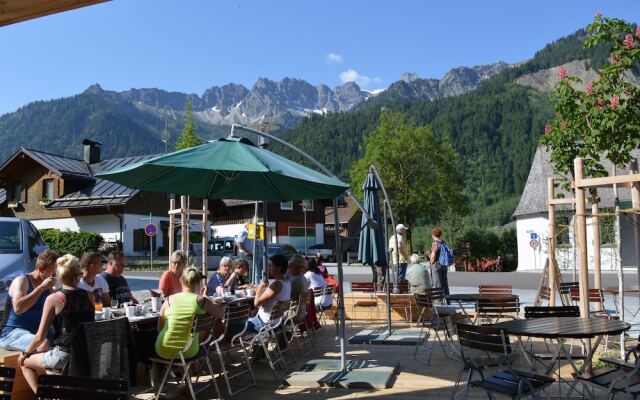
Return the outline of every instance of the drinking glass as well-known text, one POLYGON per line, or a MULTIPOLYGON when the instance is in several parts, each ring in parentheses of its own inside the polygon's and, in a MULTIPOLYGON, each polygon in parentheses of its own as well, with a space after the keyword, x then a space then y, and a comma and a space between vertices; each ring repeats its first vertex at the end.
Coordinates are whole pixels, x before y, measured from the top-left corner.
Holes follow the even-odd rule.
POLYGON ((96 303, 95 301, 95 311, 99 311, 97 312, 103 311, 103 305, 101 301, 97 301, 96 303))
POLYGON ((114 299, 112 299, 111 302, 111 308, 113 309, 117 309, 119 304, 118 300, 114 299))

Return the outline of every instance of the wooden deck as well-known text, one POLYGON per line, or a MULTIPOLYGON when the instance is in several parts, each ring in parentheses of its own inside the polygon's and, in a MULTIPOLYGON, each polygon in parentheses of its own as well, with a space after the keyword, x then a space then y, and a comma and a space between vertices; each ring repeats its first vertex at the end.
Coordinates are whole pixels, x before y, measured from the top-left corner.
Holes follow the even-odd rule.
MULTIPOLYGON (((266 362, 258 362, 254 368, 257 382, 256 386, 233 397, 240 399, 279 399, 283 397, 294 399, 399 399, 407 400, 449 399, 455 379, 461 368, 461 363, 445 356, 437 345, 430 368, 413 359, 414 346, 384 345, 347 345, 348 358, 353 359, 382 360, 387 362, 396 361, 400 363, 399 374, 395 377, 392 388, 381 390, 320 389, 285 387, 276 381, 266 362)), ((325 328, 325 332, 316 351, 305 357, 296 352, 296 363, 289 367, 290 371, 296 370, 307 360, 324 357, 339 358, 339 342, 334 338, 335 328, 330 325, 325 328)), ((347 337, 364 328, 383 327, 379 323, 366 324, 361 323, 352 327, 347 322, 347 337)), ((137 399, 152 399, 151 388, 138 387, 135 391, 137 399)), ((176 385, 169 385, 170 390, 166 390, 167 398, 188 398, 188 396, 179 392, 176 385)), ((487 399, 486 393, 472 388, 469 399, 487 399)), ((215 398, 213 389, 208 389, 199 395, 197 399, 208 399, 215 398)), ((217 379, 221 390, 224 388, 222 380, 217 379)), ((563 367, 563 375, 568 375, 568 370, 563 367)), ((399 322, 397 327, 404 327, 399 322)))

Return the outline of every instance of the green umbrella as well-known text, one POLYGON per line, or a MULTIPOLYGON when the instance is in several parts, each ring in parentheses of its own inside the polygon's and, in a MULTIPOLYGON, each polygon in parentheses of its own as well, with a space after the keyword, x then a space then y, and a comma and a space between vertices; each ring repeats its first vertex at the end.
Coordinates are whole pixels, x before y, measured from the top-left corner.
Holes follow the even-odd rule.
POLYGON ((249 139, 232 137, 213 141, 191 148, 164 155, 117 169, 98 174, 100 178, 109 180, 131 188, 193 196, 201 198, 273 201, 324 199, 334 198, 348 189, 348 184, 294 162, 269 151, 256 146, 249 139))

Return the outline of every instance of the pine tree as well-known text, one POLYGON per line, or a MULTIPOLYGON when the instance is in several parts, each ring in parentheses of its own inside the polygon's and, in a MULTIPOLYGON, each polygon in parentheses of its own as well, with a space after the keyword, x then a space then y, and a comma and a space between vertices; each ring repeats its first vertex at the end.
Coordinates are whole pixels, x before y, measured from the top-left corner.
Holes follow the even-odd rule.
POLYGON ((185 123, 184 128, 179 138, 176 143, 176 150, 180 150, 189 148, 197 146, 202 143, 200 138, 195 134, 196 128, 193 117, 192 106, 191 101, 188 101, 185 106, 185 123))

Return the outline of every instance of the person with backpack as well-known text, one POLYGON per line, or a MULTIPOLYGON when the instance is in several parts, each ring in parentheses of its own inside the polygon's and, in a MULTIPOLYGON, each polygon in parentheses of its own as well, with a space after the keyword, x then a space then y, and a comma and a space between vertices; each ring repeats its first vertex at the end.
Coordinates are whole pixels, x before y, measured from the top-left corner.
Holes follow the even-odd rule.
POLYGON ((436 267, 441 288, 443 289, 446 295, 449 295, 449 288, 447 276, 448 267, 454 263, 454 254, 450 247, 441 239, 442 231, 439 227, 434 227, 432 230, 432 239, 433 239, 430 256, 430 263, 436 267))

